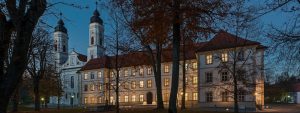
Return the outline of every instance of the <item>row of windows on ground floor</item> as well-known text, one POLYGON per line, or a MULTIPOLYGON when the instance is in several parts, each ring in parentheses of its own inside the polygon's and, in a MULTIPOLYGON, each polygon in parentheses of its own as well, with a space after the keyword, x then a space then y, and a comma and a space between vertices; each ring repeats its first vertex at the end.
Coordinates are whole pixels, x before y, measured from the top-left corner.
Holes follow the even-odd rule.
MULTIPOLYGON (((84 100, 83 100, 85 104, 97 104, 104 103, 109 100, 110 103, 114 103, 115 101, 115 97, 113 96, 108 97, 110 98, 106 98, 102 96, 97 97, 91 96, 89 97, 88 96, 84 97, 84 100)), ((119 102, 144 102, 150 97, 145 97, 150 95, 138 94, 140 95, 129 95, 119 96, 119 102)), ((185 99, 186 101, 190 100, 197 101, 198 99, 198 93, 196 92, 192 92, 194 93, 186 93, 185 95, 185 99), (191 94, 191 96, 188 95, 191 94)), ((164 93, 163 96, 163 101, 169 101, 169 95, 171 94, 167 93, 164 93)), ((152 94, 150 98, 153 98, 152 94)), ((178 99, 181 100, 181 98, 178 99)))
MULTIPOLYGON (((229 98, 234 96, 233 95, 232 93, 230 96, 229 92, 225 91, 218 93, 221 95, 219 96, 220 95, 215 95, 215 98, 213 93, 217 93, 215 92, 206 92, 205 95, 205 102, 212 102, 217 100, 217 98, 220 99, 221 97, 221 101, 224 102, 229 102, 229 98)), ((239 93, 238 91, 237 100, 240 102, 244 102, 245 100, 245 92, 241 91, 239 93)))

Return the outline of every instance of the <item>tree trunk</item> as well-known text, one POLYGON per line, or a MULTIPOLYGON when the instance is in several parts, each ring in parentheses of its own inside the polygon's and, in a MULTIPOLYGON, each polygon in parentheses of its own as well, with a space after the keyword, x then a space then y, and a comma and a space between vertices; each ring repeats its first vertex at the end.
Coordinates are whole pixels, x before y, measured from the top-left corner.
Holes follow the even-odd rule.
POLYGON ((156 64, 154 66, 156 67, 154 67, 156 72, 154 73, 155 75, 156 90, 157 94, 157 109, 160 110, 164 109, 163 99, 162 96, 162 92, 161 77, 161 56, 162 48, 160 47, 163 47, 159 44, 157 44, 156 47, 156 52, 157 50, 156 57, 156 64))
POLYGON ((61 80, 59 75, 58 78, 58 84, 57 88, 58 86, 57 95, 57 108, 59 111, 60 107, 60 103, 61 97, 60 99, 61 95, 61 89, 62 91, 61 86, 61 80))
POLYGON ((115 58, 116 62, 116 65, 115 63, 116 68, 115 66, 117 75, 116 78, 116 113, 119 113, 119 109, 120 111, 119 106, 119 67, 118 60, 119 46, 119 42, 118 44, 119 40, 118 41, 119 36, 118 32, 117 30, 116 37, 116 60, 115 58))
POLYGON ((239 113, 238 102, 238 94, 237 81, 236 66, 236 60, 237 62, 236 57, 237 57, 236 54, 236 50, 234 54, 233 69, 233 80, 234 84, 233 82, 234 88, 234 113, 239 113))
MULTIPOLYGON (((22 75, 25 70, 28 61, 28 52, 30 41, 32 37, 32 33, 39 19, 46 9, 47 4, 46 0, 35 0, 30 2, 30 4, 23 4, 18 6, 11 0, 5 2, 10 6, 5 6, 9 13, 8 17, 1 12, 0 10, 0 30, 1 34, 0 39, 2 43, 7 37, 4 36, 12 36, 12 31, 4 33, 1 31, 10 30, 13 28, 16 34, 15 39, 13 44, 12 55, 10 59, 12 61, 8 64, 6 64, 6 68, 2 67, 2 65, 5 61, 4 62, 1 56, 0 61, 0 68, 4 68, 0 70, 0 107, 0 113, 6 113, 10 97, 11 97, 22 77, 22 75), (8 23, 3 21, 7 17, 12 21, 12 27, 1 26, 8 23)), ((2 48, 2 44, 0 44, 2 49, 6 52, 8 51, 8 48, 2 48)), ((11 37, 8 37, 9 41, 10 41, 11 37)), ((5 53, 3 56, 7 54, 5 53)))
POLYGON ((186 87, 186 71, 185 66, 186 62, 185 51, 185 40, 182 41, 183 45, 181 46, 183 46, 182 55, 183 59, 182 68, 182 91, 183 89, 182 93, 181 97, 182 95, 181 110, 186 109, 185 102, 186 87))
POLYGON ((18 108, 19 98, 19 88, 15 91, 12 101, 13 103, 12 112, 18 112, 18 108))
POLYGON ((23 79, 22 79, 17 88, 14 94, 13 99, 13 105, 12 112, 18 112, 18 108, 20 97, 21 87, 23 79))
MULTIPOLYGON (((34 86, 34 90, 35 102, 35 111, 40 111, 40 102, 39 87, 39 78, 38 77, 34 77, 34 84, 33 82, 34 86)), ((43 101, 45 101, 44 99, 43 101)))
POLYGON ((177 105, 176 107, 177 99, 178 88, 179 76, 179 70, 180 46, 180 20, 179 11, 180 1, 178 0, 173 0, 173 6, 174 10, 173 24, 173 37, 172 44, 173 42, 172 55, 172 79, 171 92, 169 102, 169 108, 168 112, 171 113, 177 113, 177 105))

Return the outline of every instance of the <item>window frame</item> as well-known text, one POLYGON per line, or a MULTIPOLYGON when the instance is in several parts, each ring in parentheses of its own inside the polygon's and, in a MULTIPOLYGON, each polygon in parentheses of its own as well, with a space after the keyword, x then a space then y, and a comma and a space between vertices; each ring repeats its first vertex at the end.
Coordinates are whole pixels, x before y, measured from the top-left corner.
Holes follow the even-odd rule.
POLYGON ((164 87, 169 87, 170 85, 170 78, 164 78, 164 87))
POLYGON ((221 55, 221 61, 224 62, 228 62, 228 52, 222 52, 221 55))
POLYGON ((150 80, 147 80, 147 88, 152 88, 152 79, 148 79, 150 80))
POLYGON ((144 88, 144 82, 145 81, 141 80, 139 82, 139 88, 144 88))
POLYGON ((211 92, 206 92, 205 94, 206 102, 213 102, 213 93, 211 92))
POLYGON ((207 72, 205 73, 205 83, 213 83, 213 73, 212 72, 207 72), (211 76, 209 77, 209 76, 211 76), (210 79, 209 78, 210 78, 210 79))
POLYGON ((170 71, 170 69, 168 68, 170 68, 169 65, 170 64, 165 64, 164 67, 164 73, 169 73, 170 71))
POLYGON ((213 54, 206 54, 205 57, 205 61, 206 65, 214 64, 213 63, 213 54))

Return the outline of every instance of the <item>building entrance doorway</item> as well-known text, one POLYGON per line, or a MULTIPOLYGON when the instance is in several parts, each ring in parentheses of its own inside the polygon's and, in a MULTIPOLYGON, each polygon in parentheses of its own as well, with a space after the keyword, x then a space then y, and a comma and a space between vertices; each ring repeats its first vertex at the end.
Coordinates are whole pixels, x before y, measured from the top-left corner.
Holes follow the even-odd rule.
POLYGON ((152 104, 153 100, 153 96, 152 92, 149 92, 146 94, 147 98, 147 104, 152 104))

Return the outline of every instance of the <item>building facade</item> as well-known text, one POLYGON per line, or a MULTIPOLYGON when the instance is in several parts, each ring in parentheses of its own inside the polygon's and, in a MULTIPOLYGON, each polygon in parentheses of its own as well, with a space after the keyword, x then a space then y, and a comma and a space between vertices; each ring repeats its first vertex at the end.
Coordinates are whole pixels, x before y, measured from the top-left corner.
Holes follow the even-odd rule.
MULTIPOLYGON (((193 107, 214 108, 219 107, 221 108, 233 106, 233 77, 240 76, 237 83, 238 91, 238 97, 240 108, 261 108, 264 104, 264 49, 266 48, 259 43, 238 37, 224 31, 220 31, 214 38, 206 42, 188 42, 185 49, 186 64, 183 64, 181 59, 178 99, 178 105, 181 105, 181 97, 185 95, 187 105, 193 107), (182 81, 185 80, 187 85, 186 94, 182 95, 182 81), (186 78, 182 78, 182 68, 186 69, 186 78), (232 65, 234 61, 235 66, 238 71, 232 71, 232 65)), ((105 54, 104 40, 104 29, 103 22, 98 11, 95 10, 90 20, 89 33, 89 46, 87 50, 87 56, 80 54, 73 50, 67 54, 68 46, 68 38, 67 31, 63 24, 62 20, 59 21, 54 33, 55 45, 55 51, 60 74, 63 85, 64 94, 61 98, 63 104, 69 105, 96 106, 107 104, 115 104, 116 100, 115 91, 116 86, 115 81, 116 77, 115 56, 109 56, 105 54)), ((124 54, 118 56, 119 63, 120 85, 120 95, 119 99, 121 105, 156 104, 156 87, 153 70, 151 64, 147 51, 137 51, 124 54)), ((172 64, 172 50, 170 47, 163 49, 162 57, 161 72, 162 93, 164 103, 168 104, 171 86, 172 72, 171 74, 172 64)), ((56 98, 52 97, 51 101, 55 103, 56 98)))

